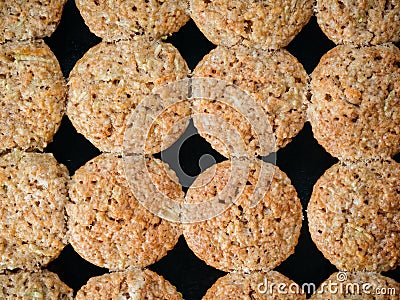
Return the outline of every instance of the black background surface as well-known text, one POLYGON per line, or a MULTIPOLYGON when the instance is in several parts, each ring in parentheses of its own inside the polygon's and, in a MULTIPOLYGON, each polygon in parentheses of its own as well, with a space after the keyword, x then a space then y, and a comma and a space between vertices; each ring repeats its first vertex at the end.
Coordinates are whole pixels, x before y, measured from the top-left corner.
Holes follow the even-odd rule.
MULTIPOLYGON (((310 124, 306 123, 305 127, 291 143, 276 154, 277 164, 290 178, 298 193, 302 203, 305 217, 305 209, 310 197, 314 183, 326 170, 337 161, 322 149, 313 137, 310 124)), ((168 279, 183 295, 184 299, 200 299, 211 285, 224 273, 208 266, 194 255, 181 237, 175 248, 165 257, 149 268, 168 279)), ((99 38, 89 32, 73 1, 69 0, 66 4, 61 22, 55 33, 45 40, 57 57, 65 77, 67 78, 76 61, 90 48, 100 42, 99 38)), ((300 284, 308 282, 318 285, 336 270, 319 252, 311 240, 305 218, 298 246, 294 254, 275 269, 300 284)), ((77 134, 67 117, 63 118, 62 124, 52 143, 45 150, 54 153, 57 160, 67 166, 72 176, 81 165, 101 153, 82 136, 77 134)), ((312 72, 322 55, 335 45, 324 36, 318 26, 314 16, 287 48, 303 65, 308 73, 312 72)), ((75 253, 71 246, 67 246, 58 258, 49 265, 48 269, 57 273, 63 281, 76 291, 91 277, 105 273, 107 270, 94 266, 75 253)), ((175 45, 186 60, 190 69, 193 70, 202 57, 215 47, 202 34, 196 27, 193 21, 189 21, 181 30, 170 37, 168 41, 175 45)), ((199 159, 205 154, 212 154, 217 162, 224 160, 200 136, 194 135, 183 143, 179 153, 180 165, 188 175, 196 175, 200 172, 199 159)), ((400 282, 400 267, 384 274, 400 282)), ((395 160, 399 161, 399 154, 395 160)))

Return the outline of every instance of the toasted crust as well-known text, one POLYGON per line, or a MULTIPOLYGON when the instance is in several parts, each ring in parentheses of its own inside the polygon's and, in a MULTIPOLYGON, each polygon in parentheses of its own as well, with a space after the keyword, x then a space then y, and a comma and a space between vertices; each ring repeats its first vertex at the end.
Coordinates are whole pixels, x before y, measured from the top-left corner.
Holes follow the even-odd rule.
MULTIPOLYGON (((225 47, 220 46, 208 53, 194 70, 195 77, 209 77, 219 79, 235 85, 239 88, 249 93, 266 114, 266 120, 270 125, 275 137, 275 145, 272 145, 274 151, 287 145, 291 140, 303 127, 306 117, 306 110, 308 102, 308 77, 302 65, 287 50, 270 51, 249 49, 242 46, 236 46, 229 49, 225 47)), ((242 114, 233 108, 219 101, 214 103, 210 99, 194 101, 193 106, 194 113, 206 113, 218 116, 222 121, 215 126, 223 126, 224 120, 238 130, 250 154, 267 155, 270 153, 260 153, 260 146, 257 136, 256 128, 253 128, 252 120, 246 120, 242 114)), ((217 151, 226 156, 230 156, 229 150, 214 137, 204 133, 207 123, 202 122, 202 118, 194 118, 195 125, 199 132, 217 151)), ((221 130, 221 135, 226 131, 221 130)))
POLYGON ((400 242, 400 225, 398 221, 400 217, 400 165, 391 160, 382 160, 349 164, 339 163, 330 168, 316 183, 308 207, 308 220, 311 236, 318 248, 339 270, 380 272, 392 269, 399 265, 400 250, 398 246, 400 242))
POLYGON ((65 111, 66 85, 58 61, 47 45, 41 40, 27 42, 11 42, 0 45, 0 104, 2 108, 0 112, 0 128, 2 133, 0 137, 0 152, 13 148, 28 150, 36 149, 43 150, 52 139, 59 126, 65 111))
POLYGON ((333 300, 351 299, 358 300, 395 300, 399 298, 400 292, 400 284, 390 278, 381 275, 377 273, 357 272, 352 273, 348 272, 344 273, 340 273, 336 272, 330 276, 310 299, 315 300, 319 299, 324 300, 328 299, 333 300), (330 286, 332 290, 328 290, 330 286))
MULTIPOLYGON (((109 43, 103 42, 90 49, 77 63, 70 74, 67 113, 76 129, 98 148, 102 151, 108 152, 121 153, 125 131, 131 111, 150 94, 154 86, 160 86, 186 77, 190 73, 186 63, 177 50, 172 45, 164 43, 149 43, 142 41, 121 41, 116 43, 109 43)), ((190 115, 190 108, 188 103, 181 102, 165 111, 164 117, 155 128, 151 128, 145 149, 151 153, 156 153, 169 146, 183 133, 188 123, 183 123, 179 130, 174 133, 174 137, 166 144, 162 142, 166 135, 170 134, 171 127, 183 117, 190 115)))
POLYGON ((95 300, 110 299, 120 299, 128 294, 131 299, 150 299, 181 300, 182 296, 170 283, 161 276, 149 270, 137 270, 133 269, 128 271, 107 274, 89 279, 88 283, 81 288, 78 292, 75 299, 78 300, 91 299, 95 300))
POLYGON ((0 24, 0 44, 9 41, 26 40, 36 38, 41 38, 49 36, 54 32, 60 21, 64 5, 67 0, 53 0, 37 1, 15 0, 4 0, 0 2, 0 18, 2 21, 0 24))
POLYGON ((321 28, 328 37, 337 44, 374 45, 381 44, 387 42, 396 42, 400 40, 400 3, 396 0, 373 0, 363 1, 349 0, 345 1, 333 0, 317 0, 316 12, 317 20, 321 28))
MULTIPOLYGON (((67 205, 69 240, 76 252, 93 264, 113 270, 123 270, 133 266, 140 268, 145 267, 160 259, 175 246, 181 233, 180 227, 153 215, 136 200, 124 176, 124 170, 123 159, 113 154, 101 154, 76 171, 73 177, 69 194, 72 201, 67 205)), ((181 186, 175 183, 162 172, 161 167, 169 168, 156 159, 149 159, 146 164, 154 176, 154 183, 162 191, 169 194, 174 199, 184 198, 181 186)))
POLYGON ((16 273, 4 274, 0 274, 0 285, 3 287, 0 290, 0 297, 3 299, 38 299, 51 300, 55 299, 62 300, 73 300, 73 290, 60 280, 57 274, 42 269, 41 271, 33 272, 20 271, 16 273))
POLYGON ((286 46, 299 33, 302 28, 309 20, 313 12, 314 0, 306 0, 296 1, 292 0, 270 1, 240 0, 229 1, 221 0, 214 1, 190 0, 191 16, 205 36, 213 43, 217 45, 231 46, 239 44, 254 48, 259 48, 278 49, 286 46))
MULTIPOLYGON (((184 225, 184 235, 190 249, 201 259, 209 265, 224 271, 235 271, 270 270, 277 266, 293 253, 299 237, 302 220, 302 209, 296 191, 285 174, 276 167, 260 161, 251 163, 248 181, 243 191, 231 206, 214 218, 201 222, 184 225), (266 164, 274 171, 270 186, 258 204, 252 202, 253 193, 258 180, 261 164, 266 164)), ((229 179, 230 173, 230 162, 226 161, 216 165, 216 167, 208 169, 199 176, 188 191, 185 201, 192 202, 206 201, 222 191, 229 179), (203 183, 209 179, 211 171, 215 171, 210 182, 203 183)), ((268 185, 268 182, 262 182, 263 185, 268 185)), ((236 189, 239 187, 231 187, 230 189, 236 189)))
POLYGON ((356 48, 349 46, 337 46, 322 57, 320 62, 312 74, 311 88, 312 94, 312 103, 309 107, 309 116, 315 138, 329 153, 341 159, 349 160, 392 156, 400 151, 400 49, 390 44, 376 46, 356 48))
POLYGON ((233 272, 218 279, 202 299, 205 300, 234 299, 240 300, 255 299, 275 300, 284 299, 306 299, 306 295, 302 292, 300 287, 290 279, 275 271, 271 271, 267 272, 253 272, 248 274, 233 272), (283 293, 279 293, 277 286, 280 284, 285 284, 287 288, 283 293), (289 286, 291 286, 291 290, 289 292, 289 286))
POLYGON ((46 265, 58 256, 66 244, 66 226, 64 209, 67 201, 67 188, 69 177, 67 169, 56 161, 52 154, 26 153, 18 151, 14 151, 0 158, 0 181, 2 185, 0 189, 0 269, 21 269, 32 270, 46 265))
POLYGON ((122 39, 138 39, 145 38, 153 40, 173 33, 177 31, 189 20, 187 0, 165 0, 159 1, 153 0, 132 2, 120 0, 115 1, 97 0, 77 0, 76 4, 85 22, 93 33, 107 41, 114 41, 122 39))

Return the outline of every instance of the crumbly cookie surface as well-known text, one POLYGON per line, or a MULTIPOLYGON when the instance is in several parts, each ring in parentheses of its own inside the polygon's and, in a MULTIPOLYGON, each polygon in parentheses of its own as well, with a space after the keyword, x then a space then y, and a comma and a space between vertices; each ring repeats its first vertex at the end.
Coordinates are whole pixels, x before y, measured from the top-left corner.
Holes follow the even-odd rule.
POLYGON ((66 85, 58 61, 48 46, 41 40, 22 42, 10 42, 0 45, 0 104, 2 108, 0 112, 0 128, 2 133, 0 137, 0 152, 14 148, 25 150, 43 150, 52 139, 60 124, 65 111, 66 99, 66 85))
MULTIPOLYGON (((195 77, 206 77, 225 81, 248 93, 255 99, 258 106, 262 108, 266 119, 275 138, 275 145, 271 145, 275 151, 286 146, 291 140, 303 127, 306 117, 306 111, 308 103, 308 77, 302 65, 286 50, 271 51, 251 49, 241 46, 237 46, 230 48, 220 46, 208 53, 194 70, 195 77)), ((225 122, 236 128, 248 150, 249 154, 268 155, 269 153, 262 152, 257 135, 257 128, 253 128, 253 120, 249 120, 235 107, 231 107, 220 99, 209 99, 205 100, 195 99, 193 106, 194 113, 202 113, 211 114, 219 118, 215 125, 223 128, 225 122)), ((227 157, 231 156, 229 151, 218 138, 207 134, 207 122, 198 117, 194 119, 195 125, 201 135, 219 152, 227 157)), ((220 134, 224 134, 225 130, 220 130, 220 134)))
POLYGON ((337 46, 322 57, 318 65, 312 74, 311 86, 312 102, 309 107, 309 117, 313 130, 314 136, 318 141, 329 153, 338 158, 350 160, 392 156, 400 151, 400 51, 396 46, 389 44, 357 48, 350 46, 337 46))
POLYGON ((191 17, 202 32, 211 42, 217 45, 231 46, 239 44, 243 44, 249 47, 256 48, 278 49, 286 46, 299 33, 302 28, 309 20, 313 13, 314 1, 310 0, 306 0, 296 1, 292 0, 266 1, 244 0, 225 1, 225 0, 208 1, 200 0, 190 0, 191 17))
MULTIPOLYGON (((122 153, 124 135, 131 112, 141 102, 148 97, 155 86, 159 86, 185 78, 189 73, 188 67, 176 48, 166 43, 150 43, 142 41, 121 41, 114 43, 102 42, 89 50, 77 63, 70 74, 67 113, 77 131, 85 136, 91 143, 104 152, 122 153)), ((146 151, 156 153, 170 146, 185 130, 188 122, 182 123, 180 128, 171 133, 174 123, 191 114, 188 102, 182 102, 172 107, 165 107, 163 118, 157 119, 149 134, 149 138, 146 142, 146 151), (172 134, 174 137, 164 138, 172 134), (169 139, 168 144, 162 142, 169 139)))
POLYGON ((374 45, 381 44, 387 42, 396 42, 400 40, 400 3, 396 0, 376 0, 360 1, 352 0, 348 1, 332 0, 317 0, 316 12, 317 20, 321 28, 328 37, 337 44, 374 45))
POLYGON ((307 209, 309 228, 313 240, 325 257, 340 270, 381 272, 392 269, 399 265, 400 250, 398 246, 400 242, 400 226, 398 221, 400 216, 400 165, 390 159, 381 161, 361 162, 350 164, 339 163, 331 167, 316 183, 307 209))
MULTIPOLYGON (((248 182, 239 196, 227 209, 218 215, 205 221, 184 225, 184 235, 190 249, 201 259, 209 265, 227 272, 234 271, 270 270, 277 266, 293 253, 298 240, 302 223, 302 208, 296 192, 288 177, 276 167, 260 161, 250 163, 248 182), (270 185, 258 203, 253 202, 253 196, 261 168, 261 163, 273 169, 273 176, 270 182, 262 182, 263 185, 270 185)), ((186 201, 192 203, 208 201, 223 190, 229 181, 229 177, 236 174, 230 174, 230 162, 226 161, 204 171, 195 181, 186 196, 186 201)), ((234 190, 239 187, 229 187, 234 190)))
POLYGON ((145 270, 132 270, 107 274, 89 279, 88 283, 81 288, 78 292, 75 299, 79 300, 88 299, 98 300, 107 299, 145 299, 180 300, 182 299, 182 295, 175 290, 177 289, 161 276, 147 269, 145 270))
POLYGON ((32 153, 25 153, 17 150, 0 157, 0 200, 0 270, 22 269, 33 270, 46 265, 58 256, 66 244, 66 234, 65 207, 67 200, 67 193, 69 177, 66 167, 58 164, 52 154, 32 153))
MULTIPOLYGON (((143 268, 157 261, 167 254, 176 244, 181 233, 181 227, 177 224, 173 224, 154 215, 141 205, 132 192, 125 178, 123 160, 116 155, 104 153, 95 158, 76 171, 72 179, 69 195, 71 199, 67 206, 68 222, 68 236, 71 244, 77 253, 93 264, 113 270, 124 270, 131 267, 143 268)), ((169 168, 158 159, 148 159, 147 164, 148 170, 153 174, 154 184, 163 192, 168 194, 171 198, 183 201, 183 193, 180 186, 163 171, 169 168)))

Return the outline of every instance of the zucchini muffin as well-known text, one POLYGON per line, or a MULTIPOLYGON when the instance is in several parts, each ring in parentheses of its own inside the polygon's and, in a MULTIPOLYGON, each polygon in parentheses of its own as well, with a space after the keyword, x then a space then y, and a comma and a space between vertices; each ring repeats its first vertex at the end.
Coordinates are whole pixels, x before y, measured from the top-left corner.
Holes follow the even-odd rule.
POLYGON ((90 299, 94 300, 113 299, 139 299, 182 300, 182 295, 175 290, 177 289, 161 276, 149 270, 138 270, 132 269, 132 270, 107 274, 91 278, 78 292, 75 299, 78 300, 90 299))
POLYGON ((152 40, 177 32, 189 19, 187 0, 149 0, 129 1, 119 0, 115 1, 97 0, 77 0, 76 4, 86 24, 93 33, 107 41, 113 41, 125 39, 135 39, 146 38, 152 40))
POLYGON ((57 274, 44 270, 35 272, 19 271, 16 273, 8 273, 0 275, 0 295, 1 299, 32 299, 55 300, 53 299, 62 300, 73 300, 73 290, 60 280, 57 274))
MULTIPOLYGON (((176 48, 166 43, 152 43, 141 41, 120 41, 115 43, 102 42, 89 50, 76 64, 70 74, 67 111, 68 116, 76 129, 101 151, 118 153, 122 152, 124 135, 129 117, 138 104, 151 95, 153 88, 186 78, 189 73, 188 67, 176 48)), ((188 102, 181 102, 176 105, 164 108, 164 117, 159 119, 152 128, 146 143, 146 151, 150 153, 156 153, 169 147, 186 129, 188 122, 183 122, 179 128, 171 131, 175 123, 185 117, 190 115, 190 106, 188 102), (167 139, 171 143, 163 143, 167 139)))
MULTIPOLYGON (((236 271, 246 272, 259 270, 266 271, 273 269, 293 253, 299 237, 303 218, 301 204, 295 189, 286 175, 275 166, 258 160, 250 162, 247 184, 240 193, 238 185, 228 188, 237 191, 238 196, 228 208, 218 215, 205 221, 184 225, 184 235, 190 249, 201 259, 211 266, 227 272, 236 271), (273 169, 273 176, 269 182, 265 181, 259 182, 261 166, 273 169), (257 193, 257 183, 265 187, 258 202, 254 203, 254 198, 257 193)), ((205 171, 199 175, 187 192, 186 201, 190 203, 204 202, 221 193, 227 184, 230 176, 235 176, 231 172, 231 161, 224 161, 205 171)))
MULTIPOLYGON (((223 127, 224 122, 231 124, 239 133, 248 149, 249 155, 268 155, 271 151, 275 151, 286 146, 297 133, 302 129, 306 119, 306 110, 308 102, 309 85, 308 76, 303 67, 287 50, 272 51, 249 49, 243 46, 237 46, 230 48, 219 46, 203 58, 194 71, 194 76, 199 77, 213 78, 225 81, 229 85, 233 85, 250 95, 265 114, 265 123, 269 124, 275 138, 275 142, 269 152, 261 149, 257 135, 257 128, 253 128, 254 120, 247 120, 243 114, 235 107, 231 107, 224 103, 224 99, 193 99, 193 114, 210 114, 219 118, 222 122, 214 122, 213 126, 223 127)), ((201 116, 194 117, 194 123, 199 132, 212 146, 216 150, 228 158, 231 153, 217 138, 206 133, 208 124, 201 116)), ((225 130, 220 130, 220 134, 224 134, 225 130)))
MULTIPOLYGON (((115 154, 104 153, 88 162, 84 166, 77 170, 72 179, 69 192, 70 200, 67 206, 68 222, 68 234, 69 240, 75 251, 85 259, 95 265, 113 270, 124 270, 131 267, 143 268, 157 261, 167 254, 176 244, 181 233, 181 229, 178 224, 173 224, 154 215, 141 205, 132 192, 125 178, 124 171, 123 159, 115 154)), ((184 195, 175 175, 171 178, 172 174, 167 165, 156 159, 150 158, 147 161, 147 166, 154 179, 154 183, 159 189, 179 201, 183 201, 184 195)))
POLYGON ((372 45, 381 44, 387 42, 398 42, 400 39, 400 2, 397 0, 365 0, 361 1, 353 0, 348 0, 344 1, 338 0, 317 0, 316 14, 318 23, 323 31, 331 40, 337 44, 372 45))
POLYGON ((378 160, 367 162, 359 162, 351 164, 339 163, 331 167, 316 183, 307 209, 309 228, 313 241, 326 258, 340 270, 353 271, 360 271, 381 272, 396 268, 399 264, 400 252, 399 246, 400 242, 400 165, 392 160, 378 160))
POLYGON ((343 160, 349 160, 392 156, 400 151, 400 50, 392 44, 356 48, 346 45, 337 46, 324 55, 312 74, 311 86, 312 102, 309 107, 309 117, 315 138, 330 154, 343 160))
POLYGON ((52 154, 32 153, 25 153, 17 150, 0 157, 0 181, 2 185, 0 189, 0 270, 11 270, 18 269, 33 270, 44 266, 57 257, 67 243, 66 234, 65 206, 67 202, 67 197, 69 177, 66 167, 57 163, 52 154))
POLYGON ((0 152, 15 148, 26 150, 31 150, 35 149, 42 150, 51 142, 55 133, 58 129, 65 111, 67 88, 58 62, 55 56, 43 40, 23 42, 10 42, 0 45, 0 103, 1 107, 0 114, 0 126, 1 130, 0 141, 0 152))
POLYGON ((47 0, 37 1, 15 0, 2 0, 0 3, 0 18, 2 22, 0 24, 0 44, 8 41, 27 40, 37 38, 41 38, 49 36, 55 31, 60 21, 64 5, 67 0, 47 0))

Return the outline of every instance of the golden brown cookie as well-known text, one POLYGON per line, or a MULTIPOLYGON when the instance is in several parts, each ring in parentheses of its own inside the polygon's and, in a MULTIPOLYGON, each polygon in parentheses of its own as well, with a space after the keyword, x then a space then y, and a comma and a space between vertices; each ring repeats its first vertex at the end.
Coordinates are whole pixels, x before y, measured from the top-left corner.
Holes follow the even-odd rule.
POLYGON ((266 272, 252 272, 248 274, 235 272, 224 276, 218 279, 202 299, 205 300, 217 300, 221 299, 242 300, 252 299, 261 300, 261 299, 270 300, 290 299, 297 300, 306 299, 306 296, 298 285, 290 279, 275 271, 270 271, 266 272), (277 287, 284 284, 287 288, 281 289, 277 287))
POLYGON ((0 258, 0 270, 11 270, 18 269, 33 270, 46 265, 58 256, 66 244, 66 232, 65 207, 67 200, 67 188, 69 177, 66 167, 57 163, 52 154, 32 153, 27 153, 16 150, 1 157, 0 162, 0 258))
POLYGON ((47 0, 37 1, 15 0, 2 0, 0 3, 0 19, 2 20, 0 23, 0 43, 4 43, 6 41, 26 40, 36 38, 41 38, 49 36, 54 32, 60 21, 64 5, 67 0, 47 0))
POLYGON ((366 1, 348 0, 344 1, 338 0, 317 0, 316 13, 318 23, 323 31, 331 40, 337 44, 374 45, 381 44, 387 42, 396 42, 400 40, 400 2, 397 0, 370 0, 366 1))
POLYGON ((129 271, 106 274, 89 279, 88 283, 81 288, 78 292, 75 299, 78 300, 91 299, 95 300, 112 299, 139 299, 182 300, 182 295, 166 280, 161 276, 149 270, 136 270, 134 269, 129 271))
POLYGON ((313 130, 314 136, 318 141, 329 153, 338 158, 350 160, 368 158, 392 156, 400 151, 400 50, 392 44, 356 48, 348 45, 337 46, 324 55, 312 74, 311 86, 312 102, 309 107, 309 117, 313 130))
POLYGON ((58 61, 48 46, 41 40, 22 42, 10 42, 0 45, 0 126, 1 130, 0 141, 0 152, 14 148, 25 150, 31 150, 36 149, 43 150, 52 139, 60 124, 65 111, 66 99, 66 85, 58 61))
MULTIPOLYGON (((298 240, 302 223, 302 208, 295 189, 286 175, 275 166, 257 160, 250 163, 247 183, 242 192, 238 191, 238 196, 228 208, 217 216, 202 222, 184 225, 184 235, 190 249, 201 259, 209 265, 224 271, 237 271, 272 270, 293 253, 298 240), (262 164, 274 170, 273 176, 270 182, 259 182, 263 186, 268 187, 258 203, 254 203, 253 199, 259 177, 262 164)), ((185 201, 192 203, 207 201, 220 193, 227 184, 230 176, 236 176, 230 172, 231 165, 230 161, 224 161, 200 174, 188 191, 185 201)), ((238 190, 239 186, 231 186, 230 190, 238 190)))
POLYGON ((86 24, 93 33, 107 41, 114 41, 124 39, 137 39, 142 38, 153 39, 157 39, 163 36, 171 34, 177 31, 189 20, 187 0, 163 0, 159 1, 155 0, 126 1, 120 0, 114 1, 98 0, 77 0, 76 4, 86 24))
POLYGON ((1 299, 39 299, 50 300, 54 299, 71 300, 73 299, 73 290, 60 280, 57 274, 44 270, 35 272, 19 271, 16 273, 8 273, 0 275, 0 286, 1 284, 0 295, 1 299))
MULTIPOLYGON (((189 73, 188 67, 176 48, 166 43, 150 43, 142 41, 120 41, 115 43, 102 42, 89 50, 77 63, 70 74, 67 113, 77 131, 82 134, 101 151, 121 153, 125 130, 131 112, 141 102, 148 97, 155 86, 159 86, 185 78, 189 73)), ((174 132, 169 144, 162 143, 165 136, 171 134, 170 130, 174 124, 186 116, 190 116, 190 108, 188 103, 182 103, 166 109, 163 118, 158 119, 151 131, 146 146, 147 152, 156 153, 170 146, 185 130, 189 122, 181 123, 181 127, 174 132)))
MULTIPOLYGON (((111 270, 122 270, 132 267, 145 267, 157 261, 167 254, 176 244, 182 232, 178 224, 173 224, 154 215, 139 203, 130 188, 124 176, 124 167, 122 158, 114 154, 105 153, 93 159, 77 170, 72 179, 69 193, 71 201, 67 206, 68 222, 68 234, 69 240, 75 251, 88 261, 98 266, 107 268, 111 270)), ((148 170, 154 177, 154 184, 162 191, 179 201, 183 201, 183 192, 176 178, 170 178, 171 174, 163 168, 169 168, 158 159, 147 159, 148 170)), ((142 186, 144 192, 146 192, 146 186, 142 186)))
MULTIPOLYGON (((194 71, 195 77, 204 77, 222 80, 250 94, 265 114, 265 122, 268 122, 275 138, 275 144, 271 150, 275 151, 287 145, 291 140, 303 127, 306 117, 306 109, 308 102, 308 77, 302 65, 286 50, 271 51, 251 49, 241 46, 229 48, 219 46, 203 58, 194 71)), ((254 120, 246 119, 243 113, 223 102, 225 99, 194 99, 193 110, 196 114, 204 113, 219 117, 220 122, 214 121, 213 125, 223 128, 223 123, 227 122, 237 129, 250 154, 266 155, 270 153, 260 153, 260 146, 257 136, 257 128, 254 128, 254 120)), ((228 158, 231 153, 219 140, 217 136, 210 136, 206 131, 208 123, 199 117, 194 119, 195 125, 201 135, 219 152, 228 158)), ((219 134, 223 135, 226 131, 221 129, 219 134)), ((247 109, 253 109, 249 105, 247 109)))
POLYGON ((290 0, 268 1, 242 0, 227 1, 223 0, 206 1, 202 0, 190 0, 191 16, 199 28, 208 39, 213 43, 217 45, 231 46, 241 44, 253 48, 261 48, 276 49, 284 47, 299 33, 302 28, 309 20, 313 12, 314 4, 314 0, 302 0, 298 1, 290 0))
POLYGON ((380 272, 392 269, 399 265, 400 251, 399 245, 400 241, 400 165, 391 160, 377 160, 379 161, 361 162, 350 164, 339 163, 328 169, 322 177, 316 183, 307 209, 309 228, 313 241, 326 258, 340 270, 355 271, 367 271, 380 272))

